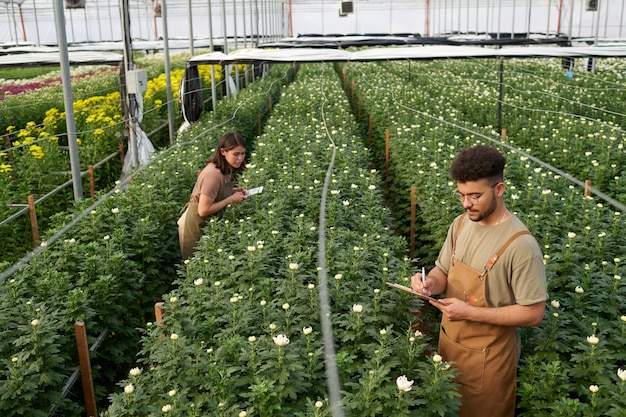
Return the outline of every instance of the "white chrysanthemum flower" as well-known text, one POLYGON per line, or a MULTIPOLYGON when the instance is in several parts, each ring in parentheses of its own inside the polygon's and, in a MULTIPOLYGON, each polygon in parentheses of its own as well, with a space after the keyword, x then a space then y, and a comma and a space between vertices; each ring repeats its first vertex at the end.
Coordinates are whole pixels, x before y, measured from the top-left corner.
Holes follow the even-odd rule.
POLYGON ((626 382, 626 369, 622 369, 620 367, 617 371, 617 374, 621 381, 626 382))
POLYGON ((576 286, 575 291, 575 292, 579 294, 583 294, 584 293, 584 289, 580 286, 576 286))
POLYGON ((396 381, 397 386, 400 391, 407 392, 411 391, 414 381, 412 380, 408 380, 406 376, 402 375, 397 378, 396 381))
POLYGON ((560 302, 557 300, 552 300, 551 303, 552 307, 557 308, 561 307, 560 306, 560 302))
POLYGON ((352 308, 353 312, 354 312, 358 314, 362 313, 363 310, 363 306, 360 304, 353 304, 352 308))
POLYGON ((599 389, 598 385, 591 385, 590 384, 589 389, 592 393, 596 393, 600 390, 599 389))
POLYGON ((168 391, 168 396, 172 397, 175 396, 177 391, 173 389, 173 390, 168 391))
POLYGON ((568 238, 570 239, 574 239, 576 237, 576 233, 572 232, 568 232, 568 238))
POLYGON ((303 334, 306 335, 310 335, 313 331, 312 327, 310 326, 308 326, 303 328, 303 334))
POLYGON ((318 401, 315 402, 315 406, 317 409, 322 408, 324 404, 323 403, 323 402, 318 400, 318 401))
POLYGON ((276 335, 278 336, 273 337, 273 340, 276 345, 280 347, 283 347, 289 344, 290 340, 289 339, 286 335, 282 334, 276 335))
POLYGON ((142 372, 140 368, 136 367, 134 368, 133 368, 129 371, 129 375, 132 376, 139 376, 142 372))
POLYGON ((172 406, 169 404, 167 404, 162 407, 162 411, 163 413, 167 413, 171 411, 172 410, 172 406))
POLYGON ((288 310, 290 307, 289 303, 284 303, 282 306, 282 307, 284 310, 288 310))
POLYGON ((203 279, 201 278, 199 278, 194 280, 194 284, 195 286, 199 286, 203 285, 203 279))
POLYGON ((129 395, 133 393, 134 392, 134 388, 133 384, 129 384, 125 386, 124 389, 125 394, 129 395))
POLYGON ((33 319, 30 324, 32 325, 30 326, 38 326, 40 322, 39 321, 38 319, 33 319))
POLYGON ((442 358, 439 354, 435 354, 432 359, 434 363, 438 363, 442 362, 442 358))
POLYGON ((590 343, 592 345, 597 345, 599 342, 599 338, 594 335, 590 336, 589 336, 586 338, 589 344, 590 343))
POLYGON ((299 268, 299 264, 297 263, 290 263, 289 265, 289 269, 293 271, 297 270, 299 268))
POLYGON ((172 333, 170 337, 170 339, 174 341, 178 340, 179 336, 175 333, 172 333))

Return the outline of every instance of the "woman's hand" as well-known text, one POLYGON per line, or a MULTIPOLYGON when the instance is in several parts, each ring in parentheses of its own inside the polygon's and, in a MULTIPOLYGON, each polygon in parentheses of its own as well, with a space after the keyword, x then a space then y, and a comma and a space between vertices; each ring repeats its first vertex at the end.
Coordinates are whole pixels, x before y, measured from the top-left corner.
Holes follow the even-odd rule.
POLYGON ((238 204, 246 200, 247 196, 244 188, 238 187, 240 188, 234 188, 232 194, 229 198, 230 199, 230 203, 238 204))

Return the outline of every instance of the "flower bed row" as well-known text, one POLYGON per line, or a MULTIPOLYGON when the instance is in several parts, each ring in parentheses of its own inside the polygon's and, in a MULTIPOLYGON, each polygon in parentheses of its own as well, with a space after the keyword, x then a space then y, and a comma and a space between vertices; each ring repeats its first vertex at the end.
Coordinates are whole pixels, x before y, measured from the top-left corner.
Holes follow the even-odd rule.
POLYGON ((179 211, 188 197, 199 167, 222 132, 219 128, 245 129, 265 119, 269 113, 268 96, 278 99, 285 71, 270 76, 238 94, 236 99, 221 101, 224 114, 238 114, 237 120, 213 114, 204 115, 205 123, 215 126, 211 131, 202 133, 208 140, 196 141, 199 131, 190 129, 180 135, 182 141, 199 142, 182 150, 166 153, 136 174, 124 189, 118 187, 110 198, 99 200, 99 205, 90 207, 91 202, 81 202, 74 211, 55 215, 49 237, 81 213, 86 216, 67 232, 63 240, 43 245, 44 249, 0 284, 0 313, 4 326, 4 336, 0 344, 0 356, 3 360, 0 388, 0 415, 47 416, 52 404, 58 405, 57 415, 75 416, 83 414, 83 399, 73 394, 61 399, 61 388, 78 362, 73 331, 75 320, 85 321, 90 343, 106 328, 111 332, 92 358, 97 398, 105 402, 112 383, 126 373, 138 348, 139 337, 137 330, 153 312, 154 299, 170 289, 180 255, 175 222, 179 211))
MULTIPOLYGON (((66 127, 63 92, 60 86, 41 88, 8 97, 0 103, 0 132, 4 132, 0 148, 0 220, 6 219, 18 210, 10 204, 26 204, 29 194, 37 200, 71 179, 69 155, 67 149, 66 127)), ((78 80, 73 84, 74 108, 80 166, 80 171, 86 172, 89 166, 98 164, 109 155, 124 148, 125 124, 123 118, 119 89, 119 70, 115 68, 78 80)), ((142 129, 146 132, 154 132, 167 118, 167 97, 162 58, 144 57, 138 60, 137 65, 146 69, 151 76, 143 100, 142 129)), ((2 227, 6 237, 0 245, 0 263, 14 261, 33 248, 32 235, 23 232, 30 229, 28 215, 2 227)), ((54 196, 38 206, 39 226, 44 231, 50 216, 69 207, 74 199, 70 189, 54 196)), ((120 157, 116 157, 94 170, 95 190, 109 189, 121 174, 122 163, 120 157)), ((178 54, 172 58, 173 69, 170 74, 174 98, 178 96, 178 92, 188 54, 178 54)), ((163 129, 157 134, 152 135, 151 140, 156 147, 168 144, 167 129, 163 129)), ((204 66, 200 72, 204 86, 210 89, 211 76, 209 66, 204 66)), ((89 187, 89 178, 83 177, 83 188, 87 194, 89 187)), ((221 69, 218 65, 216 73, 217 83, 222 79, 221 69)))
POLYGON ((431 340, 412 329, 410 310, 422 303, 409 295, 386 286, 385 281, 406 282, 412 271, 403 240, 392 234, 389 213, 382 203, 379 173, 368 168, 369 159, 345 96, 330 64, 309 64, 300 68, 296 81, 285 90, 257 145, 241 181, 248 187, 263 185, 266 189, 242 205, 228 208, 224 220, 210 220, 196 256, 183 266, 177 288, 164 296, 164 321, 159 325, 150 322, 145 332, 138 366, 120 384, 124 391, 114 395, 107 416, 166 415, 177 416, 276 416, 330 416, 320 318, 320 274, 327 274, 337 366, 342 385, 343 405, 347 415, 369 416, 386 415, 451 415, 458 406, 458 397, 450 380, 453 372, 432 351, 431 340), (333 150, 328 135, 337 147, 326 208, 326 271, 319 271, 317 254, 321 193, 333 150))
MULTIPOLYGON (((551 300, 543 324, 523 331, 524 349, 520 368, 519 413, 527 416, 570 415, 622 415, 625 408, 624 394, 626 374, 617 371, 626 368, 626 317, 623 307, 626 300, 626 289, 621 278, 625 274, 623 233, 625 217, 596 198, 584 196, 583 190, 517 152, 498 144, 498 137, 490 125, 475 123, 470 134, 466 128, 472 124, 471 113, 459 110, 463 105, 456 94, 449 94, 439 88, 406 88, 406 83, 428 84, 433 75, 412 62, 404 74, 398 72, 398 64, 381 64, 377 68, 363 64, 352 64, 345 69, 348 85, 355 85, 355 95, 359 97, 364 120, 374 119, 373 149, 384 158, 385 130, 390 132, 389 196, 397 223, 402 224, 407 235, 411 187, 417 188, 417 255, 427 264, 432 264, 443 241, 450 221, 463 210, 452 195, 454 187, 449 175, 449 163, 461 149, 480 141, 497 146, 508 156, 506 175, 507 205, 531 230, 543 248, 551 300)), ((586 155, 571 149, 571 167, 586 159, 586 155)), ((465 64, 458 63, 460 71, 465 64)))
MULTIPOLYGON (((582 180, 591 180, 593 186, 626 204, 626 188, 623 183, 624 145, 624 127, 626 123, 622 104, 626 98, 626 90, 621 87, 623 83, 624 61, 617 59, 604 59, 594 74, 586 72, 579 66, 569 78, 558 59, 538 59, 534 60, 510 60, 503 63, 502 128, 506 129, 506 142, 520 149, 529 150, 534 156, 578 177, 582 180)), ((388 65, 390 73, 401 74, 406 83, 421 91, 424 98, 439 97, 438 110, 432 114, 446 118, 455 111, 456 119, 465 127, 477 126, 498 128, 499 64, 498 60, 450 61, 441 60, 430 63, 397 63, 388 65)))

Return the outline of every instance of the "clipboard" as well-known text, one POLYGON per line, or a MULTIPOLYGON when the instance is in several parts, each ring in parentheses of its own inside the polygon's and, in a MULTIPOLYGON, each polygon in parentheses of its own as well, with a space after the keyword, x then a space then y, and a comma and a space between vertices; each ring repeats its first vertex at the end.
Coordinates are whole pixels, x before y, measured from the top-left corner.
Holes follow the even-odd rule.
POLYGON ((399 284, 388 282, 386 282, 386 284, 394 288, 396 288, 412 294, 426 300, 432 301, 440 303, 442 301, 441 300, 415 291, 411 288, 399 284))
POLYGON ((263 190, 264 186, 254 188, 246 190, 246 196, 249 196, 261 193, 263 190))

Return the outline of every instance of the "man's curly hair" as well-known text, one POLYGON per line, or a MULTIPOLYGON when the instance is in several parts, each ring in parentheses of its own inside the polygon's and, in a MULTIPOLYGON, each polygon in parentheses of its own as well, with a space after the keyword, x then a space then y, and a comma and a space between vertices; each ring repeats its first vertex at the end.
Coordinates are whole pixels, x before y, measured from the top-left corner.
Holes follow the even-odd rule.
POLYGON ((451 174, 453 179, 457 182, 477 181, 483 179, 490 179, 497 183, 503 180, 503 174, 506 163, 506 157, 496 148, 485 145, 479 144, 464 149, 453 161, 451 167, 451 174))

